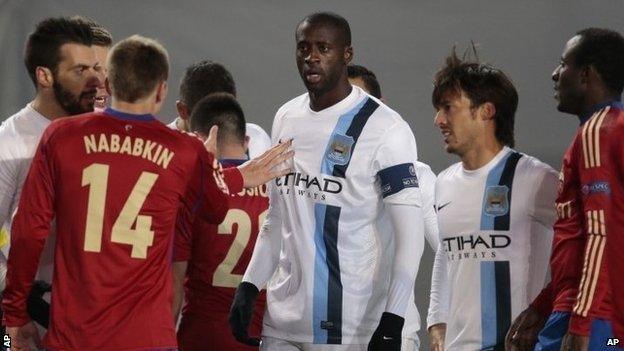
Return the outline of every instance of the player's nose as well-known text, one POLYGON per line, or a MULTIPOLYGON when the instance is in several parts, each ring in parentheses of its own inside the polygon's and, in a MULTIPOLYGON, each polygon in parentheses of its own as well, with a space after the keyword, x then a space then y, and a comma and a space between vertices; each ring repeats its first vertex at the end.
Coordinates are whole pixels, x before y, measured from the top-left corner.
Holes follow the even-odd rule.
POLYGON ((434 117, 434 125, 438 127, 440 127, 445 124, 447 122, 445 113, 443 111, 439 110, 440 111, 437 111, 434 117))

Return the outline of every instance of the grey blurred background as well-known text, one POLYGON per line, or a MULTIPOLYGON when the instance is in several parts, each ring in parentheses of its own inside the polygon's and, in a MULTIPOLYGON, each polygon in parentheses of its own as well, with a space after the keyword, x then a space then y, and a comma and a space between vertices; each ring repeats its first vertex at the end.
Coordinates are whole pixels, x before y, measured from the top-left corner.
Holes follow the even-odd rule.
MULTIPOLYGON (((304 92, 294 61, 294 30, 298 21, 308 13, 324 10, 334 11, 346 17, 352 28, 355 62, 366 66, 377 74, 386 101, 409 122, 417 139, 420 159, 430 164, 436 173, 457 161, 456 157, 444 153, 440 135, 433 125, 434 110, 430 102, 432 76, 455 44, 461 53, 469 47, 471 39, 477 43, 481 60, 502 68, 515 82, 520 98, 516 121, 517 150, 539 157, 558 170, 561 157, 577 126, 576 118, 556 112, 550 75, 557 64, 564 44, 579 29, 590 26, 608 27, 623 32, 624 0, 579 1, 575 0, 538 0, 524 1, 492 0, 449 0, 445 1, 405 0, 280 1, 276 0, 180 1, 151 0, 143 1, 0 0, 0 122, 20 109, 33 97, 34 89, 22 62, 23 43, 27 35, 43 17, 81 14, 92 18, 110 30, 117 41, 135 33, 159 39, 169 51, 172 65, 168 101, 159 117, 164 123, 174 119, 178 84, 184 68, 195 61, 208 58, 223 63, 232 73, 236 81, 240 100, 249 121, 260 124, 269 134, 274 113, 281 104, 304 92)), ((428 303, 429 283, 433 254, 426 248, 417 282, 418 302, 424 325, 428 303)), ((428 349, 425 334, 421 332, 422 350, 428 349)))

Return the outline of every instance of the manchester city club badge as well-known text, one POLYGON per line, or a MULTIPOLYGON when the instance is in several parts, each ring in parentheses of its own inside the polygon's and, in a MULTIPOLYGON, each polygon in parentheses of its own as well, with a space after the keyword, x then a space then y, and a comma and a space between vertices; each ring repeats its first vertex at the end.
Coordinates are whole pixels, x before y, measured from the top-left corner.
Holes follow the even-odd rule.
POLYGON ((486 197, 485 209, 485 213, 490 216, 502 216, 506 214, 509 210, 509 203, 508 198, 509 188, 503 185, 503 186, 498 185, 496 186, 487 186, 485 197, 486 197))
POLYGON ((338 165, 344 165, 348 163, 350 159, 351 155, 351 150, 354 143, 354 139, 352 137, 339 134, 335 134, 332 138, 329 148, 327 152, 327 158, 333 162, 338 165))

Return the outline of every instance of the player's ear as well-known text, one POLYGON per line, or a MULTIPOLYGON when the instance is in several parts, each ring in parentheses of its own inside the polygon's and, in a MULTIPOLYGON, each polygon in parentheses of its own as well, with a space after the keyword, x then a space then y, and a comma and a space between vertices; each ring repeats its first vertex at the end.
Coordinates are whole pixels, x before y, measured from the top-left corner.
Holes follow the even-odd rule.
POLYGON ((349 46, 345 48, 344 53, 344 60, 347 65, 353 60, 354 54, 353 47, 351 46, 349 46))
POLYGON ((163 102, 165 100, 167 93, 167 85, 166 81, 162 81, 158 86, 157 88, 156 97, 156 102, 159 103, 163 102))
POLYGON ((51 70, 49 68, 41 66, 37 66, 35 70, 35 75, 37 83, 37 85, 46 88, 52 87, 54 83, 54 77, 51 70))
POLYGON ((486 102, 479 106, 480 115, 482 120, 489 120, 493 119, 496 113, 496 108, 494 104, 490 102, 486 102))
POLYGON ((190 112, 187 104, 177 99, 176 104, 176 109, 180 118, 184 120, 188 120, 190 116, 190 112))
POLYGON ((104 82, 105 88, 106 91, 109 96, 112 96, 112 91, 110 87, 110 83, 108 77, 106 77, 104 82))
POLYGON ((249 148, 250 137, 246 135, 244 139, 244 146, 245 152, 247 152, 249 148))

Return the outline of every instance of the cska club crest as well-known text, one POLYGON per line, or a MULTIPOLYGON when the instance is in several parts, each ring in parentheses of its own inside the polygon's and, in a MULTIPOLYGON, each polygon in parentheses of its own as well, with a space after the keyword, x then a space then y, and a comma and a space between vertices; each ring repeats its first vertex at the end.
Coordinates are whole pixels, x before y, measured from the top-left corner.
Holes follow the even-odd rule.
POLYGON ((490 216, 502 216, 508 213, 509 209, 509 203, 508 198, 509 188, 503 185, 503 186, 498 185, 496 186, 488 186, 486 190, 485 199, 486 200, 485 207, 485 213, 490 216))
POLYGON ((345 165, 349 162, 351 155, 352 147, 354 143, 354 139, 352 137, 339 134, 335 134, 331 140, 329 149, 327 152, 327 158, 333 162, 338 165, 345 165))

